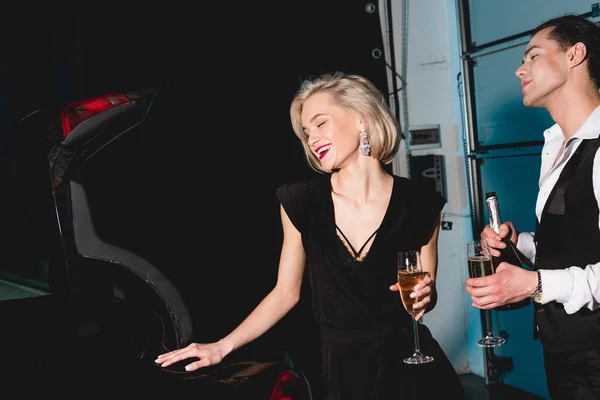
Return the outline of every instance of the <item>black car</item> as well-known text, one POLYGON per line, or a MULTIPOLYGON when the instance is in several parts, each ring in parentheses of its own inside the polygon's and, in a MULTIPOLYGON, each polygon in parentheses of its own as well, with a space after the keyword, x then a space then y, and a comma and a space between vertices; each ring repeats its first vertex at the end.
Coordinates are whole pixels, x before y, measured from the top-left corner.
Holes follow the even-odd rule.
MULTIPOLYGON (((3 268, 0 283, 20 288, 34 294, 0 302, 0 313, 4 322, 0 333, 3 349, 3 380, 21 387, 35 381, 38 388, 56 388, 59 393, 81 386, 90 392, 132 390, 138 393, 167 389, 175 393, 192 393, 198 399, 308 400, 313 398, 303 359, 286 347, 285 332, 271 332, 226 357, 220 364, 188 373, 183 368, 190 360, 163 369, 153 363, 158 354, 195 342, 217 340, 236 326, 259 301, 270 282, 253 289, 249 284, 256 278, 250 249, 241 241, 232 252, 232 226, 219 224, 219 212, 226 183, 210 174, 214 162, 204 156, 210 151, 226 151, 226 144, 211 142, 202 130, 202 118, 198 116, 197 104, 182 105, 180 99, 185 91, 169 86, 104 95, 64 105, 60 104, 33 111, 20 121, 18 144, 25 208, 31 210, 28 229, 35 232, 32 246, 43 261, 29 270, 3 268), (189 124, 190 116, 199 120, 194 126, 189 124)), ((265 255, 264 261, 273 261, 269 276, 275 279, 276 259, 265 255)))

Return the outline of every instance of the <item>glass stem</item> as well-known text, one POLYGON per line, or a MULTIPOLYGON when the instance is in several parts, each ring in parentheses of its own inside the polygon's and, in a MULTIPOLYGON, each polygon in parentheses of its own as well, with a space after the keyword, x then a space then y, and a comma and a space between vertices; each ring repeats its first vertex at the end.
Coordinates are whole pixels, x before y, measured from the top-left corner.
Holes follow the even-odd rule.
POLYGON ((420 352, 420 346, 418 332, 418 324, 417 320, 413 318, 413 329, 414 337, 415 349, 415 353, 419 354, 420 352))
POLYGON ((486 332, 486 336, 488 337, 492 337, 493 336, 491 324, 491 314, 490 310, 486 310, 485 313, 486 332))

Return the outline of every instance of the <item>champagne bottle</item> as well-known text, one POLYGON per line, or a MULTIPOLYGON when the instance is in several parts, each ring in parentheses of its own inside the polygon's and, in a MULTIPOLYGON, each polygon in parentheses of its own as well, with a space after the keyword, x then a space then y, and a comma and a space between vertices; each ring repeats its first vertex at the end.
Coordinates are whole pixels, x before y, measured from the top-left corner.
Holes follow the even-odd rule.
MULTIPOLYGON (((506 262, 520 267, 524 267, 524 263, 522 260, 522 254, 517 249, 508 236, 501 238, 506 247, 502 249, 495 249, 502 253, 498 257, 493 256, 492 261, 494 265, 495 270, 501 262, 506 262)), ((500 226, 502 222, 500 217, 498 197, 495 192, 488 192, 486 195, 486 201, 488 209, 490 227, 499 234, 500 226)), ((522 308, 526 306, 531 302, 529 297, 518 302, 510 303, 500 307, 495 308, 495 310, 502 311, 512 310, 522 308)))

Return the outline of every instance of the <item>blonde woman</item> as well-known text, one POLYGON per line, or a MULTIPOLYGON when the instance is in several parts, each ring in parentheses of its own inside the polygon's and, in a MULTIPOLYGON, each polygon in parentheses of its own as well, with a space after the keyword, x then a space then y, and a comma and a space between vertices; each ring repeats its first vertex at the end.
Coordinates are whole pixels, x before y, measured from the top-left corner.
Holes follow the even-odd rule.
POLYGON ((323 397, 329 400, 412 399, 463 399, 464 395, 456 372, 424 324, 420 330, 422 352, 434 357, 434 362, 424 365, 407 365, 402 360, 413 353, 412 319, 404 308, 397 292, 396 255, 399 250, 421 249, 423 267, 429 274, 417 287, 419 318, 434 305, 436 297, 437 245, 441 210, 446 201, 437 192, 408 179, 389 174, 384 167, 392 161, 399 147, 401 132, 381 92, 366 78, 339 72, 303 82, 292 102, 290 111, 293 130, 303 146, 308 163, 318 174, 315 178, 282 186, 277 190, 284 235, 276 286, 239 326, 216 343, 191 345, 159 356, 156 362, 164 366, 193 357, 200 358, 185 367, 190 371, 218 363, 230 353, 260 336, 282 319, 299 301, 304 270, 308 267, 314 315, 318 324, 321 340, 323 397))

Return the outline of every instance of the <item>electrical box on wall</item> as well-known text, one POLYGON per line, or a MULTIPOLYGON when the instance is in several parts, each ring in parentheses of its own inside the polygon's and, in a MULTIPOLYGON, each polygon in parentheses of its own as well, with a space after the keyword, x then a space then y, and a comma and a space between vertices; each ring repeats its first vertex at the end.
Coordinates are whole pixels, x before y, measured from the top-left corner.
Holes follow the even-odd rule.
POLYGON ((427 149, 432 148, 437 148, 441 147, 440 134, 440 125, 423 125, 421 126, 413 126, 409 128, 409 144, 411 150, 427 149))
POLYGON ((438 191, 443 197, 447 198, 445 178, 444 156, 440 155, 431 154, 418 156, 410 155, 409 157, 410 173, 411 177, 414 181, 423 182, 438 191))

